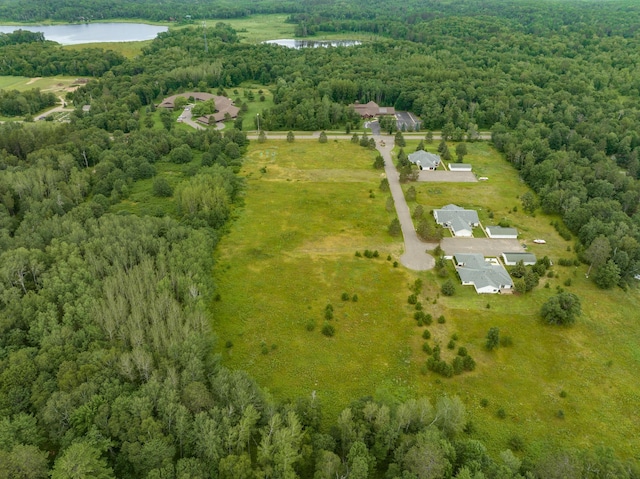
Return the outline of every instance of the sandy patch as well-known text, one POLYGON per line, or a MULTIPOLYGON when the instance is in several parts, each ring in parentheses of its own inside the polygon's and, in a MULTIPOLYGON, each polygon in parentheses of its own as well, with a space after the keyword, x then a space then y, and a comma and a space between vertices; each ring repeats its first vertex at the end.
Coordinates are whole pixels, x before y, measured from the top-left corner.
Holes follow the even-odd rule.
POLYGON ((41 77, 34 77, 36 78, 31 78, 27 83, 27 85, 30 85, 43 78, 41 77))

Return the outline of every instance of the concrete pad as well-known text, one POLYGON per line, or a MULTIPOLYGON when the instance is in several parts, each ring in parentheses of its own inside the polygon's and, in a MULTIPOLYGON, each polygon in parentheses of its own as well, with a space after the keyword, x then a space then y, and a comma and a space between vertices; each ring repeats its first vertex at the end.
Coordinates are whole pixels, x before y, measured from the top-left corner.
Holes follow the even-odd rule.
POLYGON ((495 257, 499 256, 504 252, 526 252, 517 239, 501 239, 479 238, 444 238, 441 242, 441 247, 444 251, 446 255, 453 255, 457 253, 480 253, 487 257, 495 257))
POLYGON ((478 181, 473 172, 457 172, 438 170, 433 171, 427 170, 423 170, 419 172, 418 182, 458 182, 462 183, 471 182, 476 182, 478 181))

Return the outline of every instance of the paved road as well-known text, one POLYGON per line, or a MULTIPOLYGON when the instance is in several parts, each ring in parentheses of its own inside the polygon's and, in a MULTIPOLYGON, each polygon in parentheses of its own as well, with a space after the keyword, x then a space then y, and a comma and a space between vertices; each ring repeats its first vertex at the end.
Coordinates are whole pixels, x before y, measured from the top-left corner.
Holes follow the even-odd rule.
POLYGON ((55 113, 60 112, 72 112, 74 108, 68 108, 63 105, 67 104, 62 96, 58 96, 58 99, 59 97, 61 104, 39 115, 36 119, 36 121, 41 120, 43 120, 48 116, 55 113))
POLYGON ((189 105, 185 107, 183 112, 180 116, 178 120, 190 126, 195 129, 201 130, 205 130, 207 128, 191 119, 192 117, 191 107, 194 105, 189 105))
POLYGON ((432 249, 436 246, 422 242, 418 237, 413 224, 410 211, 405 199, 399 180, 399 175, 391 157, 390 153, 394 145, 394 140, 392 136, 375 136, 377 148, 385 160, 385 172, 389 183, 390 189, 394 202, 398 218, 400 222, 405 244, 405 252, 400 258, 400 262, 406 267, 413 270, 420 271, 432 269, 435 265, 435 261, 433 257, 426 253, 427 248, 432 249), (380 140, 384 140, 386 146, 381 146, 380 140))

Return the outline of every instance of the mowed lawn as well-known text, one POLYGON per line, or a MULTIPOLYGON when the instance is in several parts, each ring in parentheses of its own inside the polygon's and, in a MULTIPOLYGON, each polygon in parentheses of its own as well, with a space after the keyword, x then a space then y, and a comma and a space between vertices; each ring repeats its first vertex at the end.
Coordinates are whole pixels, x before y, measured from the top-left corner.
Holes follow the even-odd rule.
POLYGON ((0 89, 23 91, 38 88, 43 91, 61 92, 72 86, 78 77, 58 76, 53 77, 31 78, 16 76, 0 76, 0 89))
MULTIPOLYGON (((552 267, 553 277, 542 278, 538 287, 528 295, 477 295, 472 288, 460 286, 451 267, 448 274, 457 286, 454 297, 440 296, 440 285, 446 280, 431 272, 416 273, 392 266, 386 258, 389 253, 394 261, 401 252, 402 242, 390 239, 385 229, 393 215, 385 210, 386 197, 377 190, 381 175, 369 167, 374 155, 348 142, 320 144, 314 141, 270 142, 253 145, 243 168, 247 181, 245 204, 218 247, 216 280, 221 300, 214 303, 214 322, 224 363, 248 371, 278 398, 295 398, 316 392, 324 407, 325 424, 332 424, 338 412, 352 401, 367 394, 382 399, 425 395, 433 400, 442 394, 459 395, 466 405, 474 426, 472 436, 484 440, 495 454, 507 448, 514 437, 521 439, 527 451, 534 454, 562 447, 612 446, 624 456, 634 456, 640 448, 640 420, 636 412, 640 391, 635 373, 640 365, 640 329, 637 324, 640 299, 638 291, 601 291, 585 278, 586 267, 552 267), (414 308, 406 303, 410 285, 418 277, 425 283, 419 298, 428 314, 445 317, 446 323, 429 325, 430 345, 441 344, 443 359, 450 361, 455 353, 445 347, 454 334, 477 362, 477 370, 447 379, 421 369, 428 356, 422 351, 424 327, 418 327, 413 318, 414 308), (538 316, 540 306, 560 288, 576 293, 582 299, 583 315, 571 329, 543 325, 538 316), (489 327, 498 327, 502 336, 509 336, 514 344, 488 353, 483 347, 489 327), (334 306, 335 337, 327 338, 321 334, 326 304, 334 306), (355 250, 380 250, 379 259, 355 258, 355 250), (358 301, 341 301, 341 293, 358 294, 358 301), (502 408, 505 418, 497 417, 502 408)), ((481 221, 490 225, 489 210, 494 212, 493 223, 504 217, 521 231, 531 251, 540 256, 548 254, 556 265, 559 257, 572 257, 572 243, 561 239, 550 224, 553 219, 538 212, 536 218, 522 213, 518 196, 527 190, 515 171, 486 143, 474 143, 465 161, 489 181, 470 184, 416 184, 417 200, 428 210, 450 203, 479 209, 481 221), (528 238, 545 237, 547 245, 532 245, 528 238)), ((436 142, 427 148, 435 152, 436 142)))

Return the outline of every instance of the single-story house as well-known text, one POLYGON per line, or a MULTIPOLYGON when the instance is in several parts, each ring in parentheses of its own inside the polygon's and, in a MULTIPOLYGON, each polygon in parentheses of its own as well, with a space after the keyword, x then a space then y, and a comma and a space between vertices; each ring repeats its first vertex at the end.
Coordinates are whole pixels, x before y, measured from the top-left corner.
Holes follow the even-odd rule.
POLYGON ((486 260, 482 254, 474 253, 472 254, 454 254, 454 261, 456 270, 460 278, 462 285, 473 285, 477 293, 482 294, 492 294, 499 293, 504 290, 511 290, 513 287, 513 281, 504 267, 497 261, 486 260))
POLYGON ((537 260, 535 255, 531 253, 521 252, 506 252, 501 254, 505 265, 511 266, 515 266, 519 261, 523 261, 523 265, 535 265, 537 260))
POLYGON ((489 238, 498 239, 517 239, 518 233, 517 229, 513 228, 496 226, 488 226, 485 228, 489 238))
POLYGON ((415 152, 408 155, 408 160, 412 163, 417 165, 420 170, 436 170, 440 164, 441 160, 440 156, 432 153, 427 152, 423 150, 419 150, 415 152))
POLYGON ((449 163, 448 166, 449 170, 453 172, 468 172, 472 171, 472 167, 470 164, 458 163, 449 163))
POLYGON ((451 204, 439 209, 434 210, 433 214, 437 223, 442 226, 449 228, 455 237, 473 237, 473 228, 479 226, 480 222, 476 210, 467 210, 456 205, 451 204))
POLYGON ((380 107, 376 102, 371 101, 365 104, 361 104, 357 102, 348 106, 355 108, 353 109, 363 118, 373 118, 382 115, 395 115, 395 107, 380 107))
POLYGON ((220 96, 215 96, 213 97, 216 109, 215 113, 199 117, 196 121, 207 125, 211 124, 211 117, 216 122, 224 121, 227 114, 228 113, 231 119, 237 118, 240 108, 234 105, 232 99, 220 96))
MULTIPOLYGON (((187 99, 192 98, 196 101, 205 101, 209 100, 213 98, 225 98, 223 97, 217 97, 209 93, 201 92, 186 92, 178 94, 166 98, 156 107, 165 108, 169 108, 173 109, 175 105, 175 101, 178 97, 182 97, 187 99)), ((216 103, 217 106, 217 100, 216 103)))

